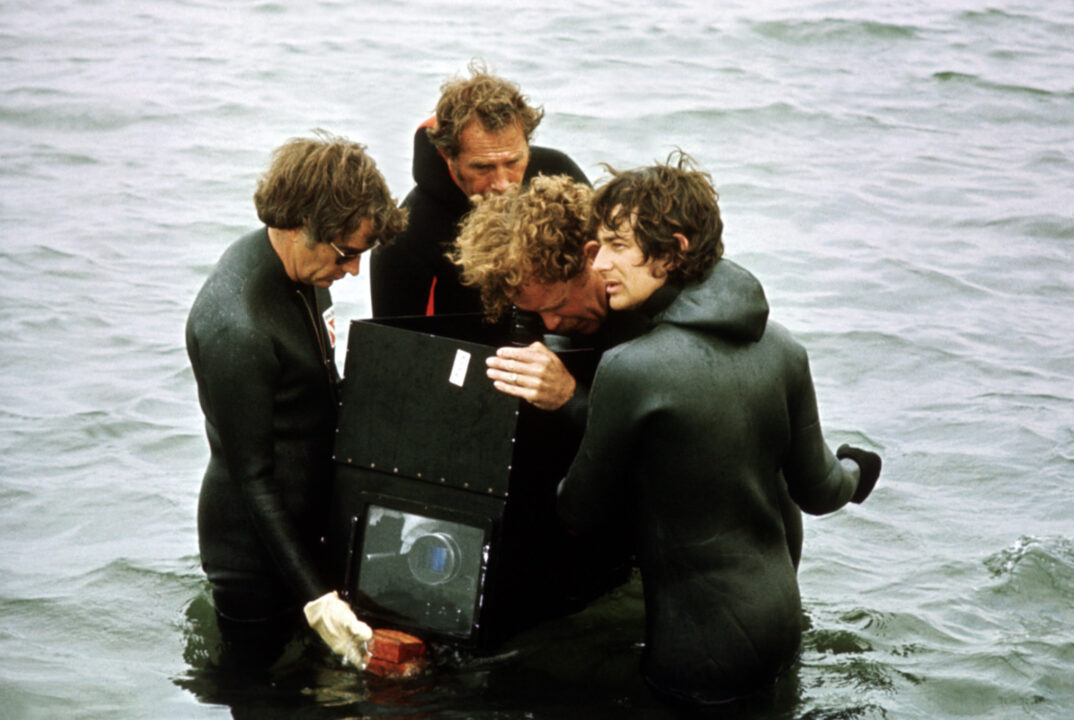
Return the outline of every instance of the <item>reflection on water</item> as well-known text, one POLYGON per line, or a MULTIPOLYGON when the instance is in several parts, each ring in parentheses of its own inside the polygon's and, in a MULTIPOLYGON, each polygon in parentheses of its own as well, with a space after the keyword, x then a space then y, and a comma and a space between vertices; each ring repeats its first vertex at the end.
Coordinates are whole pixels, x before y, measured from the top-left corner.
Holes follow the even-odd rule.
POLYGON ((306 718, 387 717, 423 718, 514 717, 607 717, 683 718, 690 717, 775 719, 797 717, 801 697, 797 666, 766 694, 704 711, 680 709, 658 700, 646 687, 638 671, 643 646, 644 618, 640 579, 636 577, 631 582, 566 620, 539 626, 517 636, 495 650, 480 654, 444 646, 431 647, 433 662, 425 675, 406 679, 382 679, 344 666, 310 632, 292 640, 272 667, 254 672, 248 667, 221 668, 221 639, 207 590, 196 597, 186 609, 183 631, 186 639, 184 658, 190 669, 173 681, 204 703, 227 706, 235 718, 301 717, 306 718))
MULTIPOLYGON (((874 649, 865 634, 851 630, 815 630, 805 616, 804 654, 826 658, 823 679, 799 661, 769 692, 705 710, 680 708, 659 699, 645 686, 638 670, 643 648, 644 618, 640 579, 636 575, 631 582, 566 620, 539 626, 512 638, 503 646, 480 655, 446 646, 431 647, 432 663, 425 675, 404 679, 383 679, 343 666, 311 632, 294 639, 271 667, 258 671, 220 668, 220 637, 207 589, 198 595, 186 609, 183 630, 186 642, 184 659, 190 668, 173 682, 206 704, 226 706, 235 718, 515 718, 707 718, 718 720, 851 719, 883 716, 883 710, 873 702, 845 703, 830 707, 809 697, 802 680, 891 693, 894 685, 889 667, 869 654, 874 649)), ((887 622, 884 618, 863 614, 842 618, 850 626, 868 627, 887 622)))
POLYGON ((332 718, 372 715, 379 717, 466 717, 468 711, 501 707, 506 711, 522 712, 527 708, 568 704, 594 708, 620 700, 619 693, 645 691, 634 681, 640 649, 641 625, 640 584, 633 585, 563 623, 530 631, 492 652, 478 655, 446 646, 433 646, 431 669, 423 676, 406 679, 383 679, 343 666, 311 632, 293 640, 272 667, 251 673, 249 667, 221 668, 221 639, 207 590, 194 599, 186 609, 184 631, 186 642, 184 657, 191 669, 174 682, 194 694, 203 702, 228 706, 235 717, 291 717, 332 718))

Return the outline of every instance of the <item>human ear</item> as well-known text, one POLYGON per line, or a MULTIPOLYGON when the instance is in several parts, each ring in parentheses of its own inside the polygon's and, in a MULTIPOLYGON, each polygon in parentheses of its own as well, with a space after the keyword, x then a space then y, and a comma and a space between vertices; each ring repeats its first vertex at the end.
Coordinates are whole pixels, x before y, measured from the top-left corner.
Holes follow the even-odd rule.
POLYGON ((457 165, 454 158, 450 156, 441 148, 437 148, 437 151, 444 161, 447 167, 450 176, 455 184, 461 188, 463 188, 459 180, 457 170, 457 165))
MULTIPOLYGON (((680 250, 684 254, 688 251, 689 245, 689 239, 681 233, 674 233, 672 237, 676 240, 680 250)), ((673 259, 670 258, 664 262, 664 270, 667 271, 674 269, 675 264, 673 259)))
POLYGON ((600 243, 595 240, 590 240, 585 243, 583 247, 583 252, 588 262, 592 265, 600 249, 600 243))
MULTIPOLYGON (((665 272, 672 271, 675 267, 674 254, 670 251, 666 257, 658 262, 658 266, 662 268, 665 272)), ((687 237, 680 233, 674 233, 672 236, 677 243, 681 252, 685 253, 689 245, 689 241, 687 237)))

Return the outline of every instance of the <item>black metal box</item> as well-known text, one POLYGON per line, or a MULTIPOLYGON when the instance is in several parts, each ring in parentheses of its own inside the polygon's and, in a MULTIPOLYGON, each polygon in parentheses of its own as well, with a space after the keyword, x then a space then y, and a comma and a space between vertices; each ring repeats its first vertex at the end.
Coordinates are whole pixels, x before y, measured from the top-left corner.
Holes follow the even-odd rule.
MULTIPOLYGON (((629 568, 625 553, 613 543, 571 535, 555 514, 555 490, 574 456, 583 428, 573 426, 559 413, 542 411, 494 389, 485 372, 485 359, 509 341, 507 325, 487 325, 477 315, 358 320, 351 323, 336 444, 330 553, 343 572, 343 593, 361 618, 376 626, 398 627, 432 639, 470 646, 489 646, 534 623, 581 609, 587 601, 625 580, 629 568)), ((566 350, 558 355, 582 382, 590 377, 598 359, 592 350, 566 350)))

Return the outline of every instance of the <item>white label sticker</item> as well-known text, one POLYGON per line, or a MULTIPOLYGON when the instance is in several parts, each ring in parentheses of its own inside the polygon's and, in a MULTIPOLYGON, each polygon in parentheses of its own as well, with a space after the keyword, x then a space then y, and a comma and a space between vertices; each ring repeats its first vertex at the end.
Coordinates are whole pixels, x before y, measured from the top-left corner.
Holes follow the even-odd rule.
POLYGON ((328 336, 331 348, 335 348, 336 343, 334 306, 330 306, 323 311, 322 317, 328 332, 328 336))
POLYGON ((464 385, 466 375, 471 357, 470 353, 460 349, 456 353, 449 380, 451 383, 461 387, 464 385))

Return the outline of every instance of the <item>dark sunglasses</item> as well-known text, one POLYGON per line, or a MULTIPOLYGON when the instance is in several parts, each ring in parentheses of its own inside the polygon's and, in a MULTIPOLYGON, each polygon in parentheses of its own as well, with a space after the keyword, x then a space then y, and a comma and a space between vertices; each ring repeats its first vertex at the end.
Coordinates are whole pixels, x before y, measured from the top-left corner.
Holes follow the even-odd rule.
POLYGON ((337 246, 332 240, 328 243, 338 256, 335 261, 336 265, 343 265, 354 260, 364 253, 366 249, 357 249, 349 248, 345 250, 337 246))

